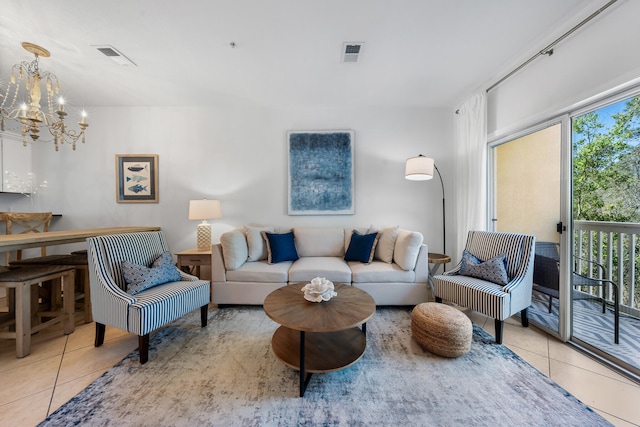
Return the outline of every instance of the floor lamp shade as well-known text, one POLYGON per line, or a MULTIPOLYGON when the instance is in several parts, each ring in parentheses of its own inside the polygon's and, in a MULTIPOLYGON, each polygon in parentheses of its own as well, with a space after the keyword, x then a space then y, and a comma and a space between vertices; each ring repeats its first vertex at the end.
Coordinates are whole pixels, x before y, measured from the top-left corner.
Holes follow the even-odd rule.
POLYGON ((211 227, 207 220, 221 218, 221 206, 219 200, 211 200, 204 199, 200 200, 190 200, 189 207, 189 220, 202 220, 202 223, 199 224, 197 228, 197 249, 203 251, 211 249, 211 227))
POLYGON ((420 155, 418 156, 407 159, 405 169, 405 178, 409 180, 421 181, 425 180, 429 180, 433 178, 434 172, 434 159, 420 155))

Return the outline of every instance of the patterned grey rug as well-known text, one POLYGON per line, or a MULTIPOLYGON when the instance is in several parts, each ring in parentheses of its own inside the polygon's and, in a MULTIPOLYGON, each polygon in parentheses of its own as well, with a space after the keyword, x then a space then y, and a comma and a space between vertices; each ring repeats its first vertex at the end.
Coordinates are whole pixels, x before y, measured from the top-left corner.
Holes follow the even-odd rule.
POLYGON ((235 307, 210 310, 208 328, 200 329, 199 310, 171 324, 151 337, 149 363, 140 366, 136 350, 47 418, 41 426, 78 425, 152 425, 156 426, 233 425, 268 426, 335 425, 518 426, 601 426, 609 423, 504 346, 495 344, 490 336, 475 325, 471 352, 457 359, 442 358, 423 351, 410 336, 410 310, 405 308, 379 308, 367 325, 367 351, 355 365, 341 371, 313 375, 303 399, 298 396, 298 374, 275 359, 270 347, 270 339, 278 325, 266 317, 261 307, 235 307))

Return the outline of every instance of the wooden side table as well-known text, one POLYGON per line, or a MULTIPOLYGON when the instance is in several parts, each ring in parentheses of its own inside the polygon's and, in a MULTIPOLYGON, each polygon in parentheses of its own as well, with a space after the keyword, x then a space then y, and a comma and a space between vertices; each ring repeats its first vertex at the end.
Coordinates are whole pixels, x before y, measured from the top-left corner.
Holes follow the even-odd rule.
POLYGON ((433 277, 437 272, 440 265, 443 265, 443 270, 446 270, 445 265, 451 261, 451 257, 445 254, 436 253, 428 252, 428 263, 433 265, 428 268, 429 273, 428 276, 428 281, 430 285, 432 292, 434 291, 434 286, 433 277))
POLYGON ((211 257, 212 253, 211 250, 202 251, 194 248, 176 253, 177 259, 177 265, 179 269, 189 274, 193 274, 201 279, 210 281, 210 302, 212 299, 213 287, 211 273, 211 257), (208 270, 201 272, 201 266, 209 266, 208 270))

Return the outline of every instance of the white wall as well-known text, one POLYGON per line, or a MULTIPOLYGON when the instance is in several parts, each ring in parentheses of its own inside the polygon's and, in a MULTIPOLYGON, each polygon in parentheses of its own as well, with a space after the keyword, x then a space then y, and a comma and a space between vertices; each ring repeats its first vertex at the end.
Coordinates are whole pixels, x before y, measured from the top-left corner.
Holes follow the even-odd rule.
POLYGON ((438 181, 414 182, 404 180, 404 161, 421 153, 436 159, 446 185, 453 182, 453 117, 449 109, 399 108, 305 108, 277 109, 235 106, 202 108, 94 108, 90 110, 91 123, 87 133, 87 142, 74 152, 64 145, 57 154, 50 144, 34 146, 34 169, 40 179, 47 179, 48 187, 30 201, 10 195, 0 195, 0 210, 51 210, 64 215, 53 224, 53 229, 71 229, 131 225, 160 225, 164 231, 173 252, 195 247, 196 222, 187 220, 188 200, 198 198, 219 198, 222 203, 223 219, 213 221, 213 240, 217 241, 221 232, 249 223, 271 224, 281 226, 312 225, 344 226, 395 225, 422 232, 426 242, 436 249, 441 247, 441 189, 438 181), (287 216, 287 159, 285 135, 287 130, 323 130, 328 129, 351 129, 355 131, 355 215, 327 216, 287 216), (159 154, 159 203, 116 204, 115 175, 115 154, 159 154))
POLYGON ((490 92, 488 99, 488 131, 490 139, 508 135, 514 131, 538 123, 580 105, 591 98, 622 85, 627 85, 632 81, 640 81, 640 26, 637 21, 640 16, 640 1, 620 0, 603 13, 556 46, 553 55, 540 57, 490 92))

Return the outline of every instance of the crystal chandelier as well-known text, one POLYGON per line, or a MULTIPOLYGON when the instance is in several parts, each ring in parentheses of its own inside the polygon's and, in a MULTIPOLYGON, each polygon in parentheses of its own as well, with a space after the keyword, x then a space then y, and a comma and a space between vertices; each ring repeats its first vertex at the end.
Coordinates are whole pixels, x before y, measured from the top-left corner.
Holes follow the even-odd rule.
POLYGON ((53 137, 55 150, 59 151, 59 144, 70 143, 75 151, 77 139, 81 138, 81 142, 85 143, 85 130, 88 126, 86 118, 86 111, 82 111, 81 119, 78 123, 80 130, 69 129, 64 121, 67 114, 65 110, 64 100, 60 93, 60 86, 57 78, 54 74, 39 69, 39 57, 49 57, 50 53, 45 49, 32 43, 22 42, 22 48, 35 55, 35 59, 31 62, 24 61, 12 67, 11 77, 4 96, 0 94, 0 108, 1 130, 5 131, 5 120, 18 120, 21 124, 21 133, 23 137, 23 144, 27 146, 27 134, 34 141, 38 140, 41 125, 44 125, 53 137), (47 112, 42 110, 40 104, 42 96, 41 83, 46 85, 47 112), (18 105, 21 88, 20 84, 23 80, 26 93, 26 101, 18 105), (54 112, 54 97, 56 97, 56 109, 54 112))

